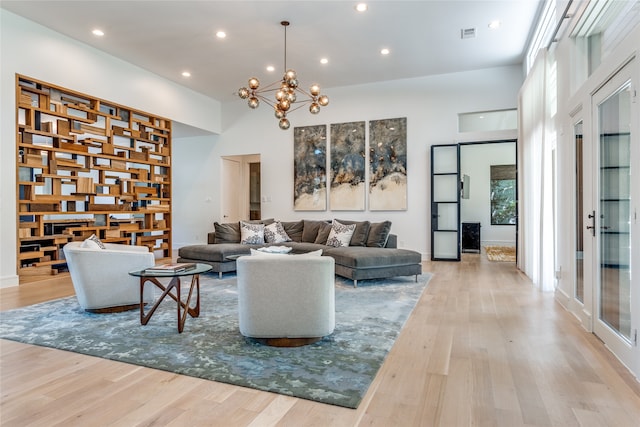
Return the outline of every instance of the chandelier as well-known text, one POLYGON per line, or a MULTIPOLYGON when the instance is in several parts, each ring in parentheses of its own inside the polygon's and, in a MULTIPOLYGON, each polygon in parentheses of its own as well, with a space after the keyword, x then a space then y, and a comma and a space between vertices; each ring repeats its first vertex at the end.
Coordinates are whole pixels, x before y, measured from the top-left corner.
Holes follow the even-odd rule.
POLYGON ((325 95, 321 95, 319 85, 315 84, 311 85, 308 93, 299 87, 296 71, 292 69, 287 69, 286 56, 286 30, 290 23, 282 20, 281 24, 284 28, 284 70, 286 70, 281 80, 272 83, 262 88, 258 79, 254 77, 250 78, 248 82, 248 87, 243 87, 238 90, 238 97, 248 100, 248 106, 253 109, 259 108, 260 100, 274 108, 275 116, 279 121, 279 127, 284 130, 289 129, 290 125, 287 114, 298 109, 309 103, 309 110, 311 114, 319 114, 321 106, 328 106, 329 98, 325 95), (273 92, 273 99, 268 98, 264 95, 269 92, 273 92), (297 99, 300 94, 305 99, 297 99))

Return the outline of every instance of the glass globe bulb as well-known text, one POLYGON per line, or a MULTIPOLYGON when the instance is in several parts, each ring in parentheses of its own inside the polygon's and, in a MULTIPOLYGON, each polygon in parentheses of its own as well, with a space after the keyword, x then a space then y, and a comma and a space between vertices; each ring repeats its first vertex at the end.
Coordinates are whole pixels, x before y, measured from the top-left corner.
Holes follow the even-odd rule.
POLYGON ((288 69, 285 73, 284 78, 284 80, 295 80, 297 77, 296 71, 292 69, 288 69))
POLYGON ((290 127, 290 123, 288 119, 286 118, 282 118, 281 120, 280 118, 279 125, 280 129, 285 130, 289 129, 290 127))
POLYGON ((315 102, 311 104, 309 108, 310 113, 314 114, 318 114, 320 111, 320 106, 316 103, 315 102))
POLYGON ((275 94, 275 98, 277 101, 281 101, 283 99, 287 96, 287 94, 286 92, 282 90, 277 90, 275 94))
POLYGON ((249 79, 248 84, 250 89, 254 90, 258 88, 260 83, 258 79, 254 77, 253 77, 249 79))
POLYGON ((248 98, 250 94, 249 90, 245 87, 243 87, 238 90, 238 96, 242 99, 246 99, 248 98))
POLYGON ((315 84, 314 84, 310 87, 310 91, 311 95, 316 96, 318 96, 320 93, 320 89, 319 85, 315 84))
POLYGON ((324 95, 321 95, 318 99, 318 104, 321 106, 326 106, 329 104, 329 100, 328 96, 324 95))
POLYGON ((259 99, 253 96, 248 99, 248 104, 250 108, 254 109, 258 108, 259 104, 259 99))
POLYGON ((286 99, 282 99, 278 104, 279 109, 280 109, 285 112, 289 110, 290 108, 290 102, 286 99))

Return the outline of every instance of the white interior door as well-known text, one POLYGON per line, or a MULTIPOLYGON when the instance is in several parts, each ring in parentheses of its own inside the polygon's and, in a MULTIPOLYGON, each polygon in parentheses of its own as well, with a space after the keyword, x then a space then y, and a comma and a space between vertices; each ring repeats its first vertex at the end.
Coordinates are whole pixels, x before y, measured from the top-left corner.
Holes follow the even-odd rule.
POLYGON ((594 286, 594 332, 636 376, 640 378, 640 354, 637 335, 640 311, 640 258, 638 254, 640 247, 640 236, 638 222, 638 201, 640 194, 640 156, 638 132, 639 113, 636 94, 633 83, 635 64, 632 62, 626 66, 593 95, 594 141, 593 152, 595 163, 593 180, 595 184, 594 205, 592 211, 596 213, 587 226, 593 227, 594 249, 589 256, 591 262, 594 286))
POLYGON ((241 209, 243 192, 239 190, 242 188, 242 173, 241 162, 235 159, 226 158, 222 158, 222 180, 221 184, 222 202, 221 207, 222 221, 227 222, 236 222, 241 220, 241 209))

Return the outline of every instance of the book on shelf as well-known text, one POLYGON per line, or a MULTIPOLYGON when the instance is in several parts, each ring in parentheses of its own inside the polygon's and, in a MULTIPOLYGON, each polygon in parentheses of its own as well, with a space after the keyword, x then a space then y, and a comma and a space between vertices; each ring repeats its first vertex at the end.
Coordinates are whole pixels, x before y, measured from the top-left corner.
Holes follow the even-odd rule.
POLYGON ((166 263, 164 264, 156 265, 152 267, 147 268, 143 271, 146 273, 176 273, 190 270, 196 268, 196 263, 166 263))

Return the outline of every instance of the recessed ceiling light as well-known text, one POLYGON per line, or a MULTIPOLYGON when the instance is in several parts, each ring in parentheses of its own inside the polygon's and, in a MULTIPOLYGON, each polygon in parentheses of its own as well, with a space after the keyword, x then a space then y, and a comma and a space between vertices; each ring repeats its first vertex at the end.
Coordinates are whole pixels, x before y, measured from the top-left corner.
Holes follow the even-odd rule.
POLYGON ((501 22, 498 20, 494 20, 489 23, 488 26, 491 29, 497 29, 501 26, 501 22))
POLYGON ((368 10, 368 7, 366 3, 358 3, 355 7, 356 11, 360 12, 364 12, 368 10))
POLYGON ((271 65, 270 65, 266 67, 266 69, 268 72, 272 72, 275 71, 275 67, 271 65))
POLYGON ((390 51, 388 48, 385 48, 381 49, 380 53, 383 55, 387 55, 391 52, 390 51))
POLYGON ((191 75, 192 74, 188 71, 183 71, 182 74, 183 77, 190 77, 191 75))
POLYGON ((216 34, 217 37, 222 39, 226 38, 226 33, 223 31, 217 31, 216 34))
POLYGON ((105 33, 101 30, 99 29, 95 29, 91 32, 96 36, 104 36, 105 33))
POLYGON ((327 64, 329 62, 327 58, 321 58, 320 61, 321 64, 327 64))

